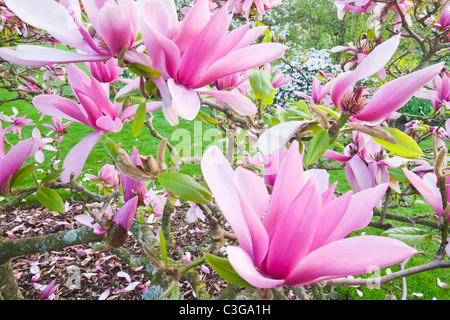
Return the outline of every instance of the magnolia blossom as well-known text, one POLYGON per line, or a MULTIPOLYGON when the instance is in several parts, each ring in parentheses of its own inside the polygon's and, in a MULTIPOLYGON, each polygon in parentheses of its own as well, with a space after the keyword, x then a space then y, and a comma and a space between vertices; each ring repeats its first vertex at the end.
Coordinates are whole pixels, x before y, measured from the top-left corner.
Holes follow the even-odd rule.
POLYGON ((248 170, 239 167, 234 171, 217 146, 210 147, 205 153, 201 165, 202 172, 216 202, 238 239, 240 247, 228 246, 227 251, 229 261, 237 273, 250 284, 259 288, 270 288, 283 285, 298 286, 334 278, 366 273, 370 267, 376 265, 379 269, 413 256, 417 251, 401 241, 385 237, 371 236, 359 236, 344 238, 351 232, 365 227, 371 221, 373 207, 380 201, 388 186, 384 184, 353 194, 352 190, 337 198, 333 195, 336 184, 329 187, 328 182, 328 174, 325 170, 304 171, 298 143, 294 141, 288 150, 280 166, 270 198, 262 178, 248 170))
POLYGON ((147 0, 143 6, 142 25, 142 34, 150 59, 140 61, 145 64, 150 62, 152 67, 162 72, 162 76, 154 81, 158 88, 162 97, 162 109, 167 120, 173 125, 178 124, 178 117, 190 120, 194 119, 200 108, 199 93, 211 96, 218 100, 228 104, 238 112, 244 115, 249 115, 256 112, 256 107, 250 99, 234 91, 225 91, 213 90, 206 87, 215 81, 232 74, 248 70, 279 58, 285 53, 286 46, 276 43, 266 43, 251 45, 264 31, 267 27, 258 27, 251 29, 248 23, 228 33, 232 15, 226 11, 225 5, 211 16, 208 0, 200 0, 195 3, 182 21, 178 21, 177 11, 173 0, 147 0))
POLYGON ((227 5, 228 9, 231 11, 242 14, 248 19, 252 10, 255 9, 257 15, 260 19, 265 15, 267 10, 280 6, 282 4, 282 0, 228 0, 227 5))
POLYGON ((151 206, 153 213, 156 218, 161 218, 163 213, 164 207, 168 199, 167 195, 164 190, 162 191, 155 190, 153 189, 149 189, 145 195, 144 202, 146 206, 151 206))
MULTIPOLYGON (((437 178, 434 172, 425 173, 422 177, 406 168, 403 168, 403 171, 410 182, 414 187, 423 197, 428 204, 435 210, 436 214, 440 217, 444 209, 444 206, 441 193, 437 184, 437 178)), ((450 198, 450 176, 447 175, 445 178, 445 189, 447 201, 447 206, 450 198)))
POLYGON ((62 0, 58 2, 53 0, 43 0, 39 1, 31 0, 5 0, 5 5, 23 21, 37 28, 45 30, 58 41, 63 44, 76 48, 78 52, 69 51, 34 45, 20 45, 16 47, 6 47, 0 48, 0 57, 10 62, 28 66, 40 66, 55 63, 81 62, 88 61, 104 61, 121 52, 124 48, 128 49, 132 47, 139 32, 136 8, 133 0, 99 0, 95 1, 87 0, 82 0, 83 9, 89 20, 89 24, 83 22, 82 11, 78 0, 62 0))
MULTIPOLYGON (((33 98, 33 105, 42 113, 51 116, 78 122, 87 125, 95 130, 76 144, 66 157, 63 166, 64 170, 61 175, 61 180, 65 182, 69 182, 71 171, 75 174, 74 179, 79 176, 89 154, 95 145, 100 139, 102 133, 113 132, 118 132, 122 130, 124 120, 134 116, 138 105, 131 106, 122 111, 122 104, 109 101, 109 86, 102 85, 98 80, 91 78, 75 65, 70 64, 68 74, 68 81, 75 95, 80 102, 80 105, 67 98, 56 95, 40 95, 33 98)), ((154 103, 147 104, 147 111, 153 110, 154 103)), ((120 96, 123 89, 116 95, 120 96)))
POLYGON ((329 81, 324 84, 321 83, 317 78, 318 77, 313 77, 312 86, 312 92, 311 96, 307 95, 306 93, 299 91, 294 91, 295 94, 305 99, 305 100, 314 102, 316 104, 321 104, 324 99, 326 98, 329 93, 331 87, 332 81, 329 81))
POLYGON ((85 177, 89 179, 97 180, 101 182, 106 185, 108 185, 114 188, 114 189, 118 189, 119 187, 119 178, 115 169, 115 166, 111 164, 105 164, 99 171, 97 176, 90 174, 85 174, 85 177))
POLYGON ((58 150, 57 148, 50 144, 49 143, 53 142, 53 138, 41 138, 41 134, 38 128, 34 128, 32 132, 32 136, 35 140, 40 142, 39 147, 35 154, 35 158, 38 163, 43 163, 45 159, 45 158, 44 154, 42 150, 45 150, 57 152, 58 150))
POLYGON ((370 99, 363 98, 363 87, 358 87, 355 91, 353 88, 357 82, 374 74, 389 61, 399 45, 399 36, 394 36, 376 47, 354 70, 343 73, 334 80, 331 89, 331 97, 334 104, 337 107, 347 116, 360 121, 378 123, 383 122, 397 110, 405 105, 418 90, 441 72, 445 63, 439 63, 388 82, 382 85, 373 95, 370 99))
POLYGON ((433 24, 432 28, 442 31, 446 30, 446 29, 450 28, 450 6, 447 4, 443 10, 441 12, 438 19, 435 24, 433 24))
POLYGON ((0 115, 0 120, 4 120, 2 121, 13 123, 2 131, 5 134, 12 132, 16 134, 18 134, 19 139, 21 139, 21 131, 23 126, 27 126, 34 125, 33 120, 29 119, 26 119, 27 115, 18 117, 18 112, 17 108, 13 107, 12 106, 13 115, 9 116, 7 116, 2 113, 0 115))
POLYGON ((41 125, 44 126, 44 127, 51 130, 47 135, 47 136, 54 132, 56 132, 56 137, 55 141, 59 143, 63 140, 63 135, 67 133, 67 127, 73 122, 71 121, 70 121, 64 124, 61 123, 63 122, 59 119, 54 117, 51 117, 51 122, 52 120, 53 125, 47 124, 45 123, 41 125))
POLYGON ((394 31, 400 30, 402 23, 402 15, 404 16, 406 22, 410 27, 412 24, 411 16, 408 10, 414 5, 408 0, 402 0, 398 1, 398 8, 394 5, 389 4, 391 3, 384 3, 367 0, 335 0, 335 4, 338 10, 338 18, 343 20, 346 11, 366 14, 365 13, 371 14, 377 19, 373 19, 372 26, 374 27, 378 27, 380 23, 384 21, 386 14, 392 11, 397 12, 396 17, 396 22, 394 25, 394 31), (400 10, 402 14, 400 14, 398 9, 400 10))
MULTIPOLYGON (((369 43, 368 39, 361 39, 357 45, 355 46, 352 42, 348 43, 347 47, 343 46, 336 46, 329 51, 335 53, 345 51, 353 56, 353 58, 346 62, 344 66, 345 71, 350 70, 354 65, 358 65, 365 59, 368 54, 369 48, 369 43)), ((380 78, 384 80, 386 76, 386 72, 383 66, 377 73, 380 78)))
POLYGON ((448 76, 447 72, 441 72, 442 74, 434 76, 433 83, 435 90, 418 91, 414 96, 423 99, 430 100, 435 110, 439 110, 441 107, 445 107, 446 109, 450 109, 450 80, 448 76))
POLYGON ((111 83, 119 80, 119 75, 123 72, 123 68, 118 67, 118 59, 112 58, 106 61, 102 61, 86 62, 86 66, 91 75, 100 82, 107 83, 111 83))
POLYGON ((5 183, 8 183, 8 180, 18 171, 25 161, 28 158, 34 155, 38 151, 41 144, 40 140, 33 138, 28 139, 20 141, 15 145, 6 153, 4 147, 2 127, 0 122, 0 192, 5 183))
POLYGON ((385 152, 385 148, 373 140, 373 138, 366 134, 353 131, 353 142, 348 144, 344 149, 343 154, 330 150, 326 150, 322 157, 330 158, 341 163, 346 163, 345 169, 347 181, 352 189, 357 192, 385 183, 389 183, 391 188, 397 192, 401 193, 397 180, 392 179, 388 171, 389 167, 398 167, 408 160, 397 156, 389 157, 385 152))

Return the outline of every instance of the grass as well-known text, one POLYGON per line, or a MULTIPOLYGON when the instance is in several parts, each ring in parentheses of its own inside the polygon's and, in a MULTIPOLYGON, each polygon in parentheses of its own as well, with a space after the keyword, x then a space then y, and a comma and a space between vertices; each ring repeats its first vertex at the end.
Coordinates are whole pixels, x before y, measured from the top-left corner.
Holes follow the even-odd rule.
MULTIPOLYGON (((195 153, 203 151, 220 131, 197 121, 180 121, 179 125, 175 127, 169 125, 160 110, 153 112, 154 118, 153 122, 155 129, 159 131, 162 136, 168 138, 169 142, 180 150, 188 150, 194 144, 195 153)), ((411 296, 413 292, 423 294, 423 301, 435 298, 439 300, 450 300, 450 291, 446 288, 442 288, 437 285, 438 278, 443 282, 450 284, 450 274, 446 269, 441 269, 410 276, 407 279, 409 299, 421 299, 416 296, 411 296)), ((109 133, 108 136, 116 142, 122 142, 121 147, 129 153, 135 145, 142 155, 155 155, 160 140, 150 135, 145 126, 138 136, 134 137, 131 124, 126 124, 120 133, 109 133)), ((20 116, 26 115, 35 121, 44 136, 49 130, 42 127, 41 123, 50 123, 50 118, 46 116, 40 121, 41 116, 31 104, 23 101, 4 103, 0 108, 6 115, 12 114, 11 107, 17 107, 20 116)), ((372 289, 364 287, 358 288, 363 294, 363 299, 358 295, 356 288, 339 287, 335 289, 338 299, 344 299, 347 295, 353 300, 377 300, 384 299, 387 291, 379 289, 372 289)), ((73 123, 68 128, 69 132, 65 135, 61 145, 61 158, 62 160, 75 144, 93 130, 84 125, 73 123)), ((102 144, 98 143, 88 157, 84 171, 96 174, 101 167, 108 162, 108 157, 105 149, 102 144)), ((432 242, 418 245, 418 251, 424 251, 424 255, 417 255, 412 258, 407 267, 424 263, 431 260, 439 245, 434 239, 432 242)), ((388 211, 391 213, 409 216, 422 214, 430 211, 430 207, 424 202, 417 202, 412 210, 403 208, 388 211)), ((344 192, 351 190, 346 180, 344 171, 330 171, 330 183, 338 181, 337 191, 344 192)), ((197 177, 201 176, 199 165, 187 164, 182 167, 182 172, 197 177)), ((51 169, 49 165, 44 163, 38 167, 44 172, 37 172, 37 178, 41 179, 51 169)), ((399 297, 399 292, 394 288, 402 286, 400 280, 396 280, 393 284, 386 285, 399 297)), ((22 138, 30 138, 33 127, 23 127, 22 138)), ((380 235, 381 231, 367 226, 363 231, 363 233, 380 235)), ((22 182, 20 187, 25 187, 33 185, 33 180, 30 176, 22 182)), ((0 89, 0 99, 10 98, 13 94, 0 89)), ((8 133, 7 138, 14 145, 18 140, 17 135, 8 133)), ((45 151, 46 159, 50 159, 55 153, 45 151)), ((68 198, 68 193, 59 191, 63 198, 68 198)), ((394 272, 398 270, 398 266, 391 266, 390 270, 394 272)), ((386 274, 387 268, 380 270, 380 275, 386 274)), ((29 197, 29 202, 36 201, 33 197, 29 197)), ((358 235, 362 232, 355 232, 351 235, 358 235)), ((2 123, 3 127, 7 127, 8 123, 2 123)), ((170 155, 167 151, 167 156, 170 160, 170 155)), ((95 186, 90 186, 90 189, 95 189, 95 186)), ((401 226, 398 222, 394 224, 401 226)))

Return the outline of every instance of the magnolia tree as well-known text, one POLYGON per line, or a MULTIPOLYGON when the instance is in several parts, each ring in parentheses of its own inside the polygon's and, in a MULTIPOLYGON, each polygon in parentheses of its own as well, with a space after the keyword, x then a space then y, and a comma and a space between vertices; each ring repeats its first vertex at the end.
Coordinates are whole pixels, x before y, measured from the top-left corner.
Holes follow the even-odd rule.
MULTIPOLYGON (((151 282, 144 296, 148 299, 179 299, 179 281, 189 280, 198 299, 235 299, 238 294, 259 299, 286 299, 282 287, 290 287, 304 299, 302 288, 311 287, 319 295, 325 286, 378 286, 393 294, 384 284, 432 269, 448 268, 448 173, 447 160, 449 81, 444 61, 449 48, 450 8, 446 1, 358 1, 336 0, 336 19, 343 19, 348 10, 367 16, 369 28, 361 38, 330 50, 343 53, 341 69, 328 73, 321 71, 305 79, 311 88, 294 94, 297 99, 284 108, 273 103, 277 90, 291 80, 274 67, 287 51, 260 21, 267 11, 284 4, 275 0, 235 1, 196 0, 192 5, 178 8, 172 0, 58 0, 5 0, 2 4, 1 86, 18 95, 2 102, 26 98, 51 123, 52 137, 43 137, 37 125, 28 139, 20 135, 23 126, 35 125, 17 109, 1 111, 0 180, 3 210, 8 210, 31 195, 52 211, 65 212, 64 203, 56 189, 68 189, 102 205, 100 210, 75 217, 86 227, 38 237, 0 237, 0 298, 9 299, 21 297, 10 262, 14 257, 96 242, 131 265, 144 267, 151 282), (154 128, 152 112, 160 109, 169 125, 178 127, 180 119, 205 123, 221 132, 219 140, 202 150, 174 146, 154 128), (202 255, 190 261, 177 256, 171 218, 179 203, 188 204, 187 222, 203 219, 209 226, 209 239, 195 249, 202 255), (160 141, 156 154, 134 147, 130 155, 110 135, 121 131, 131 125, 135 136, 145 127, 160 141), (432 101, 433 113, 407 124, 404 132, 393 127, 404 106, 413 96, 432 101), (81 137, 60 163, 44 157, 44 152, 58 152, 73 121, 91 128, 91 133, 81 137), (228 284, 218 297, 208 295, 200 280, 200 267, 208 263, 228 284), (388 212, 394 207, 412 207, 413 195, 421 195, 429 205, 429 214, 404 216, 388 212), (85 174, 88 156, 96 144, 103 144, 105 165, 96 175, 85 174), (419 244, 434 241, 438 249, 431 261, 407 268, 408 260, 420 252, 419 244), (337 183, 329 183, 330 170, 343 170, 351 191, 336 192, 337 183), (353 277, 400 263, 400 270, 380 277, 353 277), (198 179, 179 171, 185 163, 198 163, 203 175, 198 179), (133 237, 141 248, 141 256, 134 256, 123 247, 128 237, 133 237), (108 190, 93 191, 85 186, 86 178, 99 180, 108 190), (50 164, 52 169, 40 180, 35 177, 38 166, 50 164), (367 226, 383 229, 380 236, 364 234, 367 226), (22 180, 31 174, 35 185, 21 188, 22 180), (154 220, 152 226, 143 217, 151 207, 154 220), (418 144, 429 139, 431 147, 425 153, 418 144), (157 185, 162 193, 149 195, 149 185, 157 185), (7 138, 19 134, 19 142, 13 145, 7 138), (239 19, 238 28, 229 28, 233 19, 239 19)), ((53 280, 40 296, 47 299, 60 285, 53 280)), ((401 287, 403 299, 407 296, 406 286, 401 287)))

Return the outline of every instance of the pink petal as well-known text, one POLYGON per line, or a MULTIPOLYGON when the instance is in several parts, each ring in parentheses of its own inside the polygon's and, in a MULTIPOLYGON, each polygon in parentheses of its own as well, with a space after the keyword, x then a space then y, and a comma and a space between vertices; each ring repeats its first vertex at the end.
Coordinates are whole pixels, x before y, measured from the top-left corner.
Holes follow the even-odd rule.
POLYGON ((82 123, 90 126, 91 124, 85 113, 78 104, 71 100, 57 95, 52 95, 42 94, 44 95, 39 95, 33 98, 32 102, 35 107, 43 114, 59 118, 65 119, 82 123))
POLYGON ((354 156, 351 160, 347 162, 345 169, 348 182, 353 190, 357 192, 373 187, 374 182, 369 170, 367 166, 360 156, 354 156))
POLYGON ((94 131, 88 135, 79 142, 70 150, 65 159, 63 165, 63 169, 65 169, 61 174, 60 178, 62 182, 67 183, 70 181, 70 176, 73 171, 74 175, 74 180, 80 175, 86 161, 90 153, 94 147, 101 137, 101 131, 94 131))
POLYGON ((298 146, 298 142, 294 140, 283 160, 277 175, 272 193, 270 204, 266 215, 263 220, 263 223, 270 235, 273 230, 282 218, 289 206, 297 196, 304 185, 304 174, 302 164, 302 158, 299 152, 298 146))
POLYGON ((6 0, 5 3, 11 11, 12 11, 23 21, 35 27, 36 28, 46 30, 51 35, 62 43, 67 44, 76 48, 83 48, 84 40, 74 23, 72 18, 67 10, 60 4, 55 1, 51 0, 33 1, 35 0, 23 0, 19 1, 13 0, 6 0))
POLYGON ((323 157, 332 159, 338 162, 343 163, 347 162, 353 157, 344 155, 332 150, 326 150, 324 154, 323 153, 323 157))
POLYGON ((172 97, 172 106, 177 115, 184 119, 189 120, 189 121, 195 119, 200 109, 200 100, 197 92, 193 90, 188 88, 181 84, 175 83, 173 79, 169 79, 167 82, 168 88, 172 97))
POLYGON ((392 113, 405 105, 420 88, 434 78, 441 71, 444 66, 444 62, 443 62, 396 79, 389 82, 380 87, 363 110, 355 116, 358 119, 364 121, 382 121, 388 118, 392 113))
POLYGON ((209 0, 199 0, 189 11, 189 12, 183 20, 175 37, 174 40, 179 48, 180 48, 180 52, 184 52, 194 39, 201 31, 211 19, 211 15, 209 7, 209 0))
POLYGON ((108 3, 105 3, 98 13, 97 30, 107 44, 108 48, 112 54, 119 54, 125 46, 130 47, 134 41, 134 33, 132 29, 130 18, 130 10, 133 10, 128 6, 121 5, 123 6, 112 5, 108 3))
POLYGON ((284 280, 280 280, 269 278, 261 274, 255 267, 253 263, 252 259, 242 248, 238 247, 228 246, 227 249, 228 258, 230 263, 238 274, 251 285, 258 288, 268 288, 277 287, 283 285, 284 280))
MULTIPOLYGON (((442 214, 443 209, 442 198, 439 190, 435 183, 433 187, 431 187, 431 184, 427 184, 424 180, 414 173, 403 167, 403 172, 411 183, 423 197, 428 204, 435 210, 438 215, 442 214)), ((430 178, 432 178, 437 182, 436 176, 430 173, 425 175, 430 178)))
POLYGON ((249 98, 238 92, 234 91, 222 91, 216 90, 200 89, 202 90, 197 90, 198 93, 210 95, 223 103, 227 104, 231 107, 236 111, 242 115, 252 115, 256 113, 257 109, 255 105, 249 98))
POLYGON ((334 80, 331 89, 331 97, 335 106, 338 107, 341 99, 348 89, 353 89, 354 84, 359 80, 369 77, 381 69, 388 62, 395 52, 399 44, 400 36, 394 36, 376 47, 353 71, 349 71, 342 74, 334 80))
POLYGON ((348 276, 363 274, 369 272, 369 268, 375 266, 380 269, 399 262, 414 255, 417 251, 404 243, 398 240, 385 237, 371 236, 358 236, 336 241, 321 247, 304 258, 286 280, 286 285, 302 285, 314 282, 348 276))
POLYGON ((241 206, 244 217, 252 238, 253 254, 253 258, 256 264, 258 265, 262 262, 266 255, 269 244, 269 237, 261 221, 261 219, 265 212, 268 206, 269 198, 266 187, 260 178, 254 173, 240 167, 236 171, 236 182, 241 206))
POLYGON ((204 153, 201 163, 201 167, 203 175, 213 195, 216 202, 233 230, 239 241, 240 245, 247 253, 252 254, 253 251, 251 235, 241 208, 236 183, 235 173, 221 151, 217 146, 211 146, 204 153))
POLYGON ((260 151, 264 154, 269 155, 271 154, 285 145, 303 125, 309 122, 307 121, 291 121, 278 124, 270 128, 265 131, 261 135, 258 140, 257 145, 260 151))
POLYGON ((351 232, 353 231, 362 229, 368 225, 373 216, 373 208, 377 205, 384 195, 390 184, 386 183, 373 188, 367 189, 352 195, 349 205, 344 215, 324 243, 327 243, 344 238, 351 232))
POLYGON ((276 225, 271 237, 269 250, 267 254, 266 270, 272 276, 276 278, 285 278, 302 258, 308 253, 316 231, 317 223, 320 217, 321 201, 321 196, 312 179, 308 182, 288 208, 276 225))
POLYGON ((104 61, 110 58, 110 55, 91 55, 45 47, 32 45, 20 45, 16 47, 4 47, 0 48, 0 57, 9 62, 25 66, 41 66, 58 63, 73 63, 91 61, 104 61))
POLYGON ((218 79, 220 79, 231 74, 263 65, 268 62, 270 62, 279 58, 283 55, 287 47, 278 43, 263 43, 242 48, 231 52, 222 58, 214 62, 208 70, 203 74, 199 80, 192 84, 192 86, 197 88, 206 86, 218 79))
POLYGON ((225 6, 218 10, 202 30, 193 40, 185 50, 182 57, 179 72, 179 81, 189 87, 192 87, 196 80, 203 74, 210 63, 212 54, 214 56, 215 52, 218 48, 217 44, 220 43, 227 33, 229 24, 227 11, 225 6))

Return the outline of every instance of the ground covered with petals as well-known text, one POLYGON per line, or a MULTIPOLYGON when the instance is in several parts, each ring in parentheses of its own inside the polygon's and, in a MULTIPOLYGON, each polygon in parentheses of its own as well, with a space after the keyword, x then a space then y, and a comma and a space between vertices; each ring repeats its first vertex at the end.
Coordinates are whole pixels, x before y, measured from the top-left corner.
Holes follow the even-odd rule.
MULTIPOLYGON (((20 288, 25 299, 32 300, 38 299, 41 285, 46 285, 54 280, 59 286, 54 296, 54 300, 96 300, 100 299, 115 300, 141 300, 146 288, 150 283, 143 269, 130 267, 115 255, 108 251, 96 252, 97 247, 94 243, 65 248, 64 250, 39 253, 34 255, 20 256, 10 260, 20 288), (78 283, 73 279, 77 271, 80 275, 78 283)), ((82 206, 74 205, 65 213, 58 213, 50 211, 43 207, 29 206, 0 213, 0 233, 5 236, 20 238, 38 236, 59 232, 75 228, 84 227, 73 217, 83 213, 82 206)), ((194 246, 199 245, 207 239, 208 226, 199 219, 194 223, 188 224, 186 220, 186 212, 188 208, 178 207, 173 216, 173 232, 177 246, 194 246)), ((220 278, 208 264, 209 274, 202 273, 202 280, 211 297, 217 297, 227 285, 227 282, 220 278)), ((188 282, 180 281, 181 298, 189 300, 197 299, 188 282)), ((139 255, 140 249, 133 237, 129 237, 125 246, 133 255, 139 255)), ((289 299, 298 299, 287 289, 286 294, 289 299)), ((190 258, 195 258, 198 254, 193 252, 190 258)))

